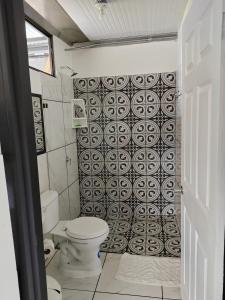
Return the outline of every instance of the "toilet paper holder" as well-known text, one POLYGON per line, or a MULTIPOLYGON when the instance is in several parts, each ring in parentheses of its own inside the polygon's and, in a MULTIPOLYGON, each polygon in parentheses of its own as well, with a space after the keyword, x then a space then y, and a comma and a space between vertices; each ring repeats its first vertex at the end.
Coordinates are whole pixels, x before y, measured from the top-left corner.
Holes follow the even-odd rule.
POLYGON ((85 107, 85 103, 83 99, 72 99, 72 128, 80 128, 87 127, 87 117, 85 107))

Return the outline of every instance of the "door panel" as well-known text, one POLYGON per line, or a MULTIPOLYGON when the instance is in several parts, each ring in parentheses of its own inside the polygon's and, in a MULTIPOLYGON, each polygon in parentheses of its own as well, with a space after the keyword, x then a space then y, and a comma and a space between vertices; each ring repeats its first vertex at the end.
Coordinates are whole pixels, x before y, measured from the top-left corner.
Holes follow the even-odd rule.
POLYGON ((1 291, 1 300, 11 299, 16 300, 20 300, 18 281, 17 270, 16 266, 15 255, 10 217, 9 206, 7 191, 5 176, 5 172, 2 154, 1 153, 1 145, 0 148, 0 197, 1 201, 0 218, 0 227, 1 245, 0 268, 0 275, 1 281, 0 285, 1 291))
POLYGON ((221 180, 224 176, 224 172, 225 158, 224 144, 222 144, 224 127, 222 111, 224 107, 220 84, 221 80, 221 56, 222 34, 222 0, 195 0, 181 26, 182 52, 182 63, 183 117, 182 130, 183 134, 182 141, 182 181, 184 192, 182 200, 182 291, 184 300, 222 300, 222 276, 224 225, 224 184, 221 180))

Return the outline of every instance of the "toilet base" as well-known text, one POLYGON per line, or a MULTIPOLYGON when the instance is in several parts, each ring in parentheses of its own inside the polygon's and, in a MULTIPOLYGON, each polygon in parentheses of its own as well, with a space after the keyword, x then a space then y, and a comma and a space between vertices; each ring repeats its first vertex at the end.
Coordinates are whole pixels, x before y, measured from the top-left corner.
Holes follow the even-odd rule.
POLYGON ((76 278, 82 278, 95 277, 101 274, 102 268, 101 262, 99 258, 97 258, 93 266, 93 263, 91 268, 90 269, 90 264, 85 264, 76 260, 73 260, 69 262, 67 261, 65 261, 65 257, 64 257, 61 252, 61 257, 59 265, 59 268, 63 275, 67 277, 76 278))
POLYGON ((97 254, 100 248, 96 247, 92 248, 87 248, 85 244, 79 245, 81 246, 80 251, 74 248, 70 242, 62 242, 61 245, 61 250, 60 257, 59 268, 61 272, 64 276, 74 278, 83 278, 92 277, 100 275, 102 269, 102 265, 100 260, 97 254))

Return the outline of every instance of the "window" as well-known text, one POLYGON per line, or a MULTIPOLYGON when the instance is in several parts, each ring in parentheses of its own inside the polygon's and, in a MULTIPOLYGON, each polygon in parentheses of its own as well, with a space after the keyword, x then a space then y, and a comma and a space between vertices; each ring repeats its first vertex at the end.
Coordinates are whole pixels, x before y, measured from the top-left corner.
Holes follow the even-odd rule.
POLYGON ((52 36, 47 33, 31 24, 31 23, 27 21, 25 22, 26 28, 26 34, 28 51, 29 65, 30 67, 51 75, 54 75, 53 61, 52 50, 52 36))

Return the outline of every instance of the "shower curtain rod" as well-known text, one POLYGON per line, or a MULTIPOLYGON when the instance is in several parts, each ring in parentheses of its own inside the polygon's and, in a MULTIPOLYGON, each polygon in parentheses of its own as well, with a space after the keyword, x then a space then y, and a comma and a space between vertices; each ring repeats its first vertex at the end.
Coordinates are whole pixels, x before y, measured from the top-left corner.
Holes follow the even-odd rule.
POLYGON ((117 39, 99 40, 87 42, 79 43, 74 43, 72 48, 66 48, 65 51, 71 51, 79 49, 87 49, 100 47, 115 46, 129 45, 136 44, 146 43, 160 41, 165 41, 176 40, 177 38, 177 33, 170 33, 166 34, 162 34, 149 36, 143 36, 128 38, 117 39))

